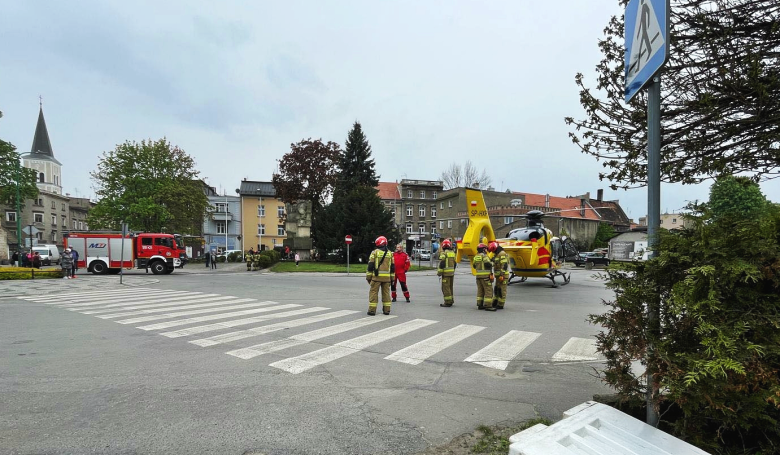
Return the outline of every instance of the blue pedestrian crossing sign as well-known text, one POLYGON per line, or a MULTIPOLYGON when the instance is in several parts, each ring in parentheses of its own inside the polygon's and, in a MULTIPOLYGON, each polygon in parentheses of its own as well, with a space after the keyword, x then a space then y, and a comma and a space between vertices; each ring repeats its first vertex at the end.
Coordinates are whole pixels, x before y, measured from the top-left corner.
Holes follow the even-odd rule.
POLYGON ((626 7, 625 16, 625 98, 626 104, 647 84, 668 59, 670 0, 630 0, 626 7))

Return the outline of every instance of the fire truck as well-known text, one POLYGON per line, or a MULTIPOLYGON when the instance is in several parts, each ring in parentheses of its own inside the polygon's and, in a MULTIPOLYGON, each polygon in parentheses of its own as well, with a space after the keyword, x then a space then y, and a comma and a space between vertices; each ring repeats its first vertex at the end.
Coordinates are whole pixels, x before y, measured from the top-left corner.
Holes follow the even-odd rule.
POLYGON ((124 243, 122 233, 116 232, 97 232, 69 232, 65 238, 65 246, 77 250, 79 254, 78 267, 83 268, 94 274, 118 274, 122 268, 129 269, 150 269, 155 275, 172 273, 176 267, 180 266, 179 251, 173 234, 155 233, 130 233, 125 236, 124 243))

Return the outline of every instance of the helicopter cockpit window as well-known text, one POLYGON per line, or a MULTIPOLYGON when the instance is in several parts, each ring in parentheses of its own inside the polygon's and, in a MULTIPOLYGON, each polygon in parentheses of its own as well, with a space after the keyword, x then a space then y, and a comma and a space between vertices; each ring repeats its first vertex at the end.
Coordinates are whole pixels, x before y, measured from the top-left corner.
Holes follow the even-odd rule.
POLYGON ((540 239, 544 237, 545 233, 540 230, 532 228, 515 229, 509 233, 509 238, 518 241, 529 241, 533 239, 540 239))

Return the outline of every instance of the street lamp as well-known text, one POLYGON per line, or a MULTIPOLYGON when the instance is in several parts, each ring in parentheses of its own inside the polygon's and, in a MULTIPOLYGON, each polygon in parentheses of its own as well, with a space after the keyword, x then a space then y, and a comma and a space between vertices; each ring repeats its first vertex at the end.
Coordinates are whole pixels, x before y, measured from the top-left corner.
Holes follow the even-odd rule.
POLYGON ((228 245, 228 206, 228 201, 226 191, 225 193, 225 212, 224 216, 225 230, 225 262, 229 261, 227 257, 228 245))

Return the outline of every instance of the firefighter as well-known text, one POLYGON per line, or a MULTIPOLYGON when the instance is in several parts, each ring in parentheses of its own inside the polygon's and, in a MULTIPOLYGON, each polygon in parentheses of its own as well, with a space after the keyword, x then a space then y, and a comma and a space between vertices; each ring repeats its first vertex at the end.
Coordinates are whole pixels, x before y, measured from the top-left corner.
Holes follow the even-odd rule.
POLYGON ((252 271, 252 267, 254 259, 254 252, 252 248, 250 248, 245 257, 247 267, 247 271, 252 271))
POLYGON ((493 306, 492 283, 493 279, 492 268, 492 264, 487 254, 487 247, 484 243, 480 243, 477 248, 477 253, 472 260, 472 266, 476 272, 477 296, 477 306, 478 310, 497 311, 493 306))
POLYGON ((396 289, 398 281, 400 282, 402 291, 407 303, 410 302, 410 293, 409 293, 406 281, 406 273, 409 269, 411 264, 410 258, 404 250, 402 244, 397 244, 396 250, 393 254, 393 260, 395 268, 395 277, 391 284, 391 288, 392 302, 396 302, 397 294, 396 289))
POLYGON ((509 279, 509 270, 508 255, 504 250, 497 242, 493 241, 488 244, 488 251, 493 254, 493 262, 495 281, 493 305, 497 310, 503 309, 506 301, 507 293, 507 287, 509 279))
POLYGON ((441 252, 439 258, 439 262, 437 274, 441 279, 441 287, 444 299, 444 303, 440 304, 441 307, 451 307, 454 303, 453 287, 454 277, 454 273, 456 266, 456 256, 452 249, 452 242, 448 239, 444 239, 441 244, 441 252))
POLYGON ((395 277, 395 273, 393 259, 393 254, 389 252, 387 247, 388 243, 386 237, 380 235, 375 241, 376 248, 370 255, 367 266, 366 279, 370 286, 368 315, 375 316, 378 302, 380 288, 381 289, 384 315, 389 315, 391 307, 390 285, 395 277))

